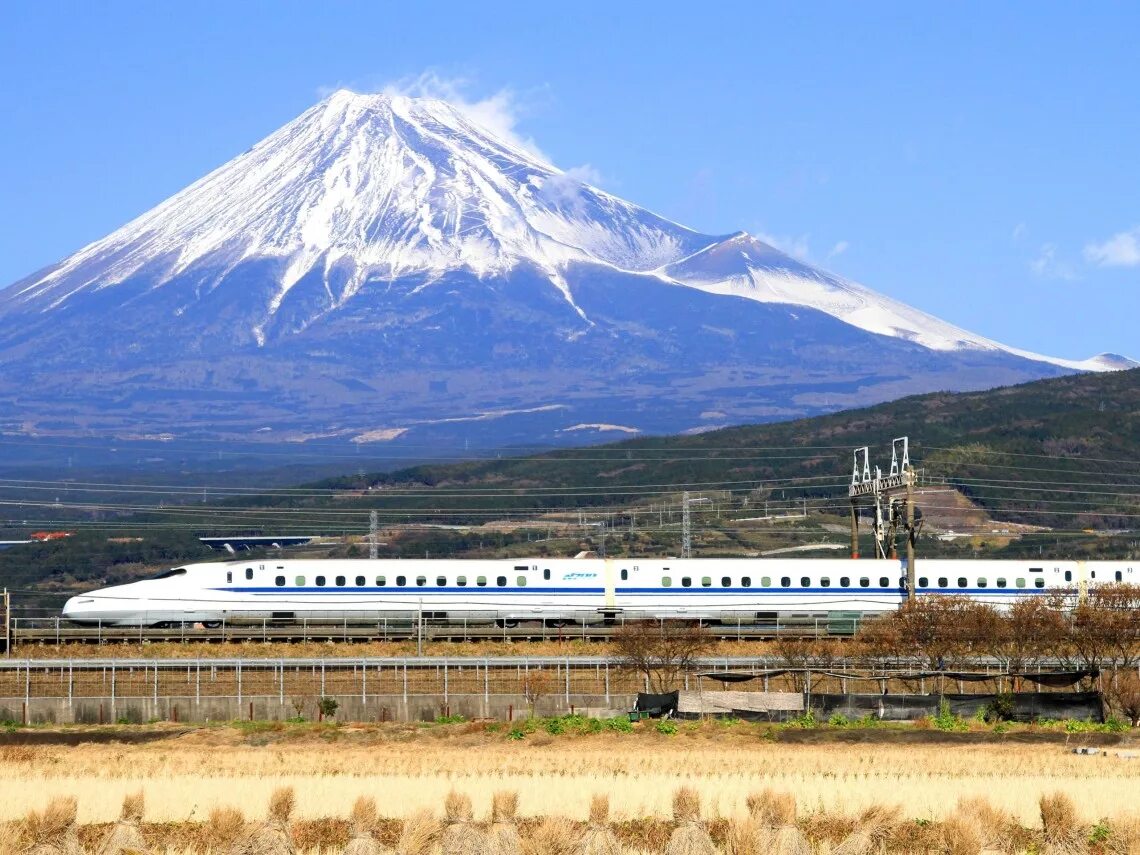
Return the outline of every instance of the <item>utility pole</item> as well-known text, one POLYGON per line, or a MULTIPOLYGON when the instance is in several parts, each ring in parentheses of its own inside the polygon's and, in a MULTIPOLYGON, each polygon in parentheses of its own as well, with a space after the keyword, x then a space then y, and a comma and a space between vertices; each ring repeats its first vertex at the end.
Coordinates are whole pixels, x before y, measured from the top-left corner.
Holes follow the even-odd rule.
POLYGON ((4 649, 6 658, 10 658, 11 654, 11 610, 10 595, 6 587, 3 591, 4 633, 4 649))
POLYGON ((369 558, 375 561, 378 557, 378 513, 375 509, 370 511, 369 546, 369 558))
POLYGON ((690 504, 690 497, 688 491, 684 491, 682 499, 682 558, 686 559, 691 558, 691 527, 690 504))
POLYGON ((861 501, 872 505, 875 513, 873 524, 876 542, 876 558, 884 558, 896 556, 896 538, 900 522, 906 533, 906 603, 913 603, 916 595, 916 563, 915 546, 921 522, 916 511, 915 498, 916 473, 909 460, 909 440, 906 436, 893 439, 891 469, 885 476, 877 466, 872 477, 868 447, 856 448, 853 453, 853 468, 849 496, 851 504, 851 553, 853 558, 858 558, 858 510, 861 501), (898 510, 897 504, 900 494, 905 506, 901 515, 898 510), (883 520, 883 505, 888 509, 888 521, 883 520))

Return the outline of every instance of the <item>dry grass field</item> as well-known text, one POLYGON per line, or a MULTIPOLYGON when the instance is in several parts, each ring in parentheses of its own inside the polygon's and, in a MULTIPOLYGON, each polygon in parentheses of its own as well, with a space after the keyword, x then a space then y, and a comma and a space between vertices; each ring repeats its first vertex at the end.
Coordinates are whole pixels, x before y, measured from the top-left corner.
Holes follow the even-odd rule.
POLYGON ((1140 760, 1116 756, 1127 744, 1090 757, 1073 755, 1064 744, 896 744, 881 740, 868 744, 785 744, 762 739, 756 728, 705 723, 682 726, 673 736, 646 729, 632 734, 557 736, 541 733, 514 742, 477 724, 438 726, 267 726, 263 728, 212 727, 182 731, 142 744, 10 745, 0 746, 0 822, 19 820, 57 797, 75 797, 84 835, 103 833, 118 816, 125 797, 139 791, 145 793, 147 833, 157 841, 204 840, 212 812, 233 807, 246 817, 263 817, 274 790, 287 785, 296 793, 294 836, 303 842, 343 846, 351 835, 350 813, 359 796, 374 797, 385 832, 394 841, 401 821, 425 809, 440 817, 449 792, 471 799, 476 821, 488 820, 495 791, 514 791, 523 828, 533 830, 541 817, 563 817, 585 829, 595 794, 608 796, 611 823, 627 843, 642 840, 644 851, 662 851, 674 827, 676 788, 689 787, 700 802, 704 823, 724 852, 774 851, 731 848, 730 835, 756 818, 748 797, 767 789, 791 797, 799 826, 821 853, 865 824, 877 822, 881 839, 871 848, 836 851, 973 851, 943 848, 922 838, 963 823, 960 800, 979 799, 1010 820, 1006 837, 1041 838, 1041 797, 1057 792, 1072 795, 1074 815, 1068 820, 1085 837, 1096 835, 1098 821, 1117 818, 1101 828, 1122 828, 1140 790, 1140 760))

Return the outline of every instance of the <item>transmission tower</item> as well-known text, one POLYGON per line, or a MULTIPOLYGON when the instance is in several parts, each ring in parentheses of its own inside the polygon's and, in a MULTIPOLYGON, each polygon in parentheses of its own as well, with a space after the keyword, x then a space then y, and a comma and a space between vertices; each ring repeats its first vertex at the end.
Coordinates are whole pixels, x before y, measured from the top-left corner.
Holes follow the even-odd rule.
POLYGON ((690 502, 689 491, 684 491, 682 499, 682 558, 691 558, 691 531, 690 502))
POLYGON ((375 561, 378 557, 378 512, 373 509, 370 513, 369 544, 369 558, 375 561))

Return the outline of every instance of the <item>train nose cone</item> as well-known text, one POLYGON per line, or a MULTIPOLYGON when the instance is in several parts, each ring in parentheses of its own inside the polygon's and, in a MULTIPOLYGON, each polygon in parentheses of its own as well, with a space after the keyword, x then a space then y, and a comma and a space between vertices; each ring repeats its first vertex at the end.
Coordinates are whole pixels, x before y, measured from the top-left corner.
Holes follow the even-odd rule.
POLYGON ((77 616, 78 610, 77 597, 73 597, 68 599, 63 608, 62 615, 66 620, 77 616))

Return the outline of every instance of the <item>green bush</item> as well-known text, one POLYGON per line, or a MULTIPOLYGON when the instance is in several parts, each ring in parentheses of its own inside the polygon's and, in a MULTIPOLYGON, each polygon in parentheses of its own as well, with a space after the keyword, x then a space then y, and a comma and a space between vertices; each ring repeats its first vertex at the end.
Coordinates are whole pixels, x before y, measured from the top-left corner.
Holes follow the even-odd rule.
POLYGON ((851 722, 848 717, 840 713, 835 713, 829 718, 828 722, 829 726, 839 728, 845 728, 850 726, 851 722))
POLYGON ((451 724, 464 723, 467 719, 462 715, 456 714, 454 715, 441 715, 436 717, 435 722, 437 724, 451 724))
POLYGON ((332 697, 325 696, 320 698, 317 703, 318 709, 323 717, 328 718, 334 718, 339 707, 339 703, 332 697))
POLYGON ((981 711, 983 719, 988 723, 994 723, 1013 720, 1015 710, 1015 700, 1012 692, 1003 692, 997 694, 981 711))
POLYGON ((675 735, 678 729, 676 723, 668 719, 662 719, 657 722, 656 727, 657 732, 666 735, 675 735))
POLYGON ((628 716, 619 716, 604 720, 606 729, 621 733, 631 733, 633 730, 633 725, 628 716))
POLYGON ((795 729, 814 729, 818 723, 814 713, 810 708, 800 715, 789 719, 784 726, 795 729))
POLYGON ((935 728, 944 731, 958 732, 968 730, 968 724, 959 716, 952 712, 948 701, 944 699, 940 701, 938 714, 932 717, 931 721, 935 728))

